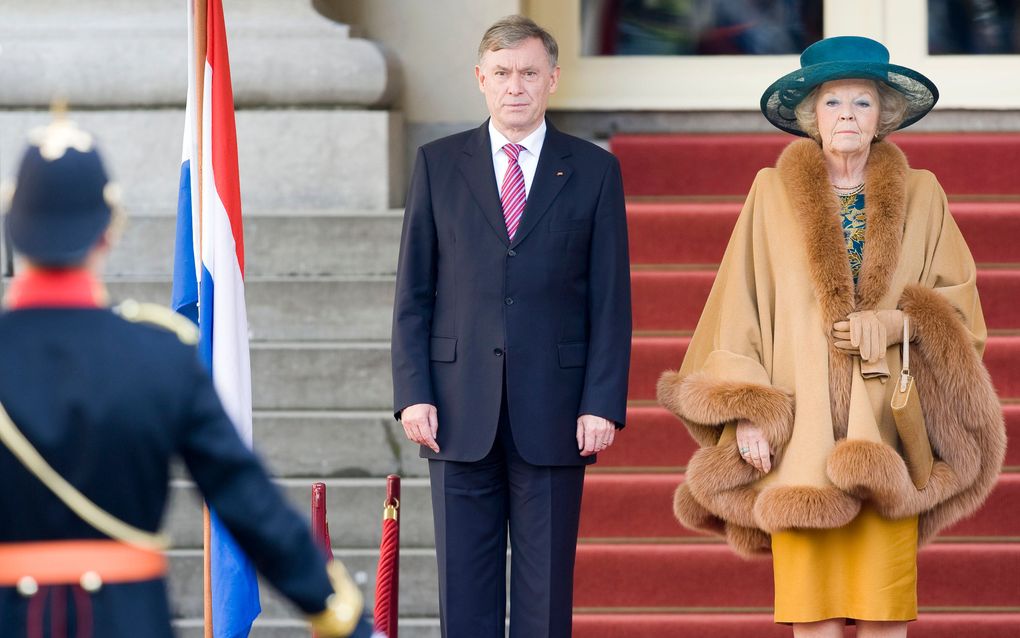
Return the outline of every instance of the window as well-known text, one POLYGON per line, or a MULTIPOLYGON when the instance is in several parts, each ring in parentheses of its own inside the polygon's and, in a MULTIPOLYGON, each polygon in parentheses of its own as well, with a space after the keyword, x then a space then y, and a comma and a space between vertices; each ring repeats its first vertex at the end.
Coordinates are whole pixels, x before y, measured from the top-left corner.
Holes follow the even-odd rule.
POLYGON ((932 55, 962 55, 1015 54, 1020 53, 1020 16, 1018 0, 928 0, 928 52, 932 55))
POLYGON ((581 0, 582 56, 671 55, 772 55, 798 54, 809 45, 822 38, 822 3, 816 0, 581 0))

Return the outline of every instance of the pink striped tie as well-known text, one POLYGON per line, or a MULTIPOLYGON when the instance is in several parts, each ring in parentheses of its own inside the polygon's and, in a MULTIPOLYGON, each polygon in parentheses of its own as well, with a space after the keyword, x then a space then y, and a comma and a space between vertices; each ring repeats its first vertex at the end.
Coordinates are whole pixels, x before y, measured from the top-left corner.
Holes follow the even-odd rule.
POLYGON ((513 240, 523 214, 526 202, 526 192, 523 172, 518 162, 518 157, 524 147, 518 144, 509 143, 502 147, 507 156, 509 161, 502 185, 500 197, 509 238, 513 240))

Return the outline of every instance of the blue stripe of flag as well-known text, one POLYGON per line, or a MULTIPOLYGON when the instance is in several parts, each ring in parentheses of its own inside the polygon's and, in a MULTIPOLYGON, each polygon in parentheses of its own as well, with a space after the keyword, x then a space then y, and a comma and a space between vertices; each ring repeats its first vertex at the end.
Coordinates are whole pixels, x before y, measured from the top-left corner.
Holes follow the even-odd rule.
POLYGON ((182 163, 178 198, 171 308, 198 324, 198 283, 196 279, 196 269, 193 238, 192 203, 190 172, 190 159, 182 163))
MULTIPOLYGON (((259 591, 254 567, 210 506, 211 533, 210 538, 210 560, 213 626, 215 638, 244 638, 248 636, 252 624, 261 611, 259 591)), ((213 364, 213 328, 215 319, 214 292, 215 283, 211 274, 203 263, 199 289, 201 297, 199 319, 199 356, 211 371, 213 364)))

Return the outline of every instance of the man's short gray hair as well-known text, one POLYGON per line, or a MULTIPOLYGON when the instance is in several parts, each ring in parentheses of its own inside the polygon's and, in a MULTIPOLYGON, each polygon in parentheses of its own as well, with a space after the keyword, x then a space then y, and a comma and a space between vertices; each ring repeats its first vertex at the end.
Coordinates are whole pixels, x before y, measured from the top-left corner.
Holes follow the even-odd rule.
POLYGON ((528 39, 536 38, 541 41, 548 55, 551 67, 555 67, 558 59, 558 44, 551 34, 529 18, 519 15, 511 15, 500 19, 496 22, 485 32, 478 49, 478 59, 480 64, 486 52, 510 48, 515 48, 528 39))

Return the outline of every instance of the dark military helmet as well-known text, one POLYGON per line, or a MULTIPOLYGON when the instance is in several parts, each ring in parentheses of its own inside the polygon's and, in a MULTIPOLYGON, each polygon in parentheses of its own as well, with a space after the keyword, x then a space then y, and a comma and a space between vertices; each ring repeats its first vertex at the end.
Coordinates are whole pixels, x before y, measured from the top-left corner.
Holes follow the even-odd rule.
POLYGON ((77 128, 73 123, 61 118, 48 126, 32 131, 29 145, 22 158, 5 224, 5 229, 16 251, 40 266, 65 267, 81 263, 109 225, 112 213, 111 184, 91 135, 77 128))

